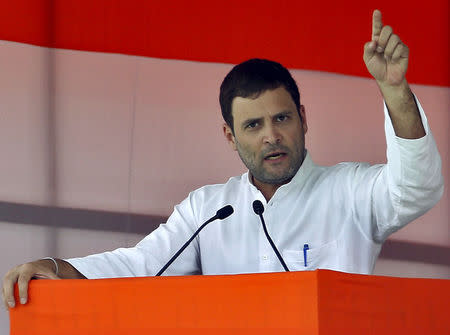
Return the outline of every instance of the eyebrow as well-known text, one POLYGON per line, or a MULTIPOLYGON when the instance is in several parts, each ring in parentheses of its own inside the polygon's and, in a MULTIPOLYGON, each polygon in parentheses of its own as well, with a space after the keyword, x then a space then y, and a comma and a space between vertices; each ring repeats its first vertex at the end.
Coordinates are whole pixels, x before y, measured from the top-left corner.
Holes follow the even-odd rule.
POLYGON ((273 118, 275 118, 281 115, 290 115, 294 113, 293 111, 289 110, 283 110, 283 111, 278 113, 273 116, 273 118))

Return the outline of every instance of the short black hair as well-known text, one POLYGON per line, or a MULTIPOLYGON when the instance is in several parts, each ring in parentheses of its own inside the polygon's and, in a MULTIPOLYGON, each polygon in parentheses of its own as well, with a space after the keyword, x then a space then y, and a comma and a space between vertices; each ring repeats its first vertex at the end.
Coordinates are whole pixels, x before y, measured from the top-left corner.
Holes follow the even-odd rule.
POLYGON ((254 58, 243 62, 233 67, 231 71, 225 77, 221 85, 219 99, 222 115, 224 120, 234 132, 232 110, 232 102, 235 97, 252 98, 256 98, 265 91, 283 87, 288 91, 296 105, 301 121, 300 108, 300 96, 297 84, 287 69, 279 63, 274 61, 263 59, 254 58))

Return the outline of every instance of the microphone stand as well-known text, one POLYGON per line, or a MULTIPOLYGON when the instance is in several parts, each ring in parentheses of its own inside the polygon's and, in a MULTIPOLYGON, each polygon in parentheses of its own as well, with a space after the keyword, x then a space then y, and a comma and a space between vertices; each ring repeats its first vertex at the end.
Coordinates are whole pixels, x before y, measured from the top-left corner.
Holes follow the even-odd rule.
POLYGON ((260 218, 266 237, 280 262, 286 272, 290 271, 287 266, 282 257, 268 233, 266 225, 262 214, 264 211, 264 207, 261 202, 262 201, 256 200, 253 203, 253 209, 254 211, 260 218))
POLYGON ((231 215, 234 211, 231 205, 227 205, 217 211, 216 215, 211 218, 201 225, 192 236, 175 254, 159 271, 155 276, 161 276, 161 275, 185 249, 199 233, 206 225, 215 220, 218 219, 222 220, 231 215))

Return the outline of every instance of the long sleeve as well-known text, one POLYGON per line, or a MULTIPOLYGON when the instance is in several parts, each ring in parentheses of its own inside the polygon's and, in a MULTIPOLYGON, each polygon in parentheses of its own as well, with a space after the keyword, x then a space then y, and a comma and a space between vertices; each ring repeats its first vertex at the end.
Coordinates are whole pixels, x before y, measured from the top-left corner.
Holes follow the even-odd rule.
MULTIPOLYGON (((194 233, 197 228, 196 220, 190 204, 190 196, 177 206, 174 211, 165 224, 161 224, 157 229, 148 235, 134 247, 130 248, 121 248, 111 251, 78 258, 67 259, 68 262, 89 279, 102 278, 128 277, 149 276, 155 275, 162 267, 194 233)), ((198 239, 195 239, 184 251, 180 256, 166 271, 163 275, 181 275, 196 274, 200 273, 199 248, 198 239)))
MULTIPOLYGON (((416 102, 418 107, 426 135, 418 139, 404 139, 396 136, 390 119, 386 105, 384 105, 386 138, 387 146, 387 164, 374 166, 364 171, 364 175, 359 176, 359 180, 369 186, 356 188, 356 199, 368 199, 371 203, 370 217, 371 223, 371 238, 377 242, 382 242, 391 234, 431 209, 440 199, 443 193, 443 178, 441 170, 441 159, 426 116, 416 97, 416 102), (367 183, 368 179, 372 181, 367 183)), ((355 203, 357 212, 359 203, 355 203)))

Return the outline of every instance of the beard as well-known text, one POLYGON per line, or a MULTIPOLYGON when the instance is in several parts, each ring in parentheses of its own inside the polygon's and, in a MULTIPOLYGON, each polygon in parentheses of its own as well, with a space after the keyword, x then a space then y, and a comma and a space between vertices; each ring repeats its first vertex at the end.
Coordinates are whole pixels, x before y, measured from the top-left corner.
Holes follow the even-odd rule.
POLYGON ((240 145, 239 142, 236 142, 237 151, 242 161, 254 178, 263 183, 267 184, 280 185, 288 183, 296 174, 303 162, 306 152, 304 146, 300 143, 294 147, 294 151, 285 146, 281 145, 271 145, 258 154, 240 145), (269 152, 279 151, 287 154, 289 161, 286 167, 279 171, 270 171, 264 167, 264 158, 269 152))

